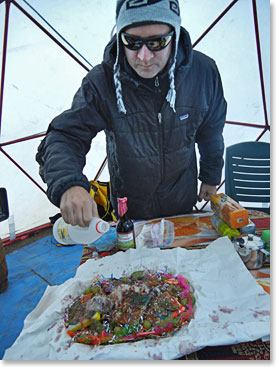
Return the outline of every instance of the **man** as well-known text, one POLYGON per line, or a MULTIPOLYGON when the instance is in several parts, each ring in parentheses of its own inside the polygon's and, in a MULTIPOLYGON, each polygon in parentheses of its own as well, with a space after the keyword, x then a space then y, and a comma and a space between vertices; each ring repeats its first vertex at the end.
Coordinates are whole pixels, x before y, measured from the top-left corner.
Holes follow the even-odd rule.
POLYGON ((74 225, 87 226, 93 217, 98 215, 96 205, 89 194, 90 184, 82 172, 91 142, 99 131, 104 130, 106 135, 108 163, 111 186, 111 198, 113 207, 117 209, 117 197, 128 196, 128 215, 134 219, 144 219, 190 213, 197 200, 208 200, 211 194, 216 193, 216 185, 220 184, 224 146, 222 133, 226 115, 226 103, 224 99, 220 76, 214 61, 200 52, 193 51, 188 32, 180 26, 181 21, 178 0, 117 0, 116 15, 117 32, 105 49, 103 62, 95 67, 87 74, 74 98, 71 109, 64 112, 53 120, 49 127, 45 138, 40 145, 37 160, 40 165, 40 173, 48 185, 47 194, 52 203, 59 207, 65 221, 74 225), (199 178, 202 183, 197 197, 197 167, 194 143, 198 144, 200 155, 200 167, 199 178))

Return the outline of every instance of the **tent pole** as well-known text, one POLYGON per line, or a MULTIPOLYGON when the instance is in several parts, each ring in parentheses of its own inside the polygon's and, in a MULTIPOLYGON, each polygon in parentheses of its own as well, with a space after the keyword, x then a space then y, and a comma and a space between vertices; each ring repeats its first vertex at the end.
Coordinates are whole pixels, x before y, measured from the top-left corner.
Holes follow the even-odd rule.
POLYGON ((6 7, 5 20, 4 32, 3 45, 2 61, 1 80, 0 99, 0 137, 1 135, 1 130, 2 112, 3 103, 4 87, 5 70, 6 62, 7 45, 8 33, 9 16, 10 10, 10 1, 6 1, 5 3, 6 7))
POLYGON ((97 179, 98 179, 105 167, 107 162, 107 155, 104 159, 104 160, 101 165, 94 179, 95 182, 97 179))
POLYGON ((33 182, 42 192, 46 194, 46 191, 31 177, 17 162, 0 146, 0 150, 14 165, 18 168, 33 182))
POLYGON ((47 223, 40 226, 24 231, 20 233, 16 234, 16 238, 14 240, 10 240, 9 237, 2 239, 2 242, 3 246, 6 246, 11 244, 14 243, 19 240, 23 240, 32 235, 36 234, 45 229, 50 228, 53 226, 52 223, 47 223))
POLYGON ((192 47, 194 48, 206 35, 219 21, 233 6, 234 5, 239 1, 237 0, 233 0, 226 8, 215 20, 197 40, 193 43, 192 47))
MULTIPOLYGON (((233 121, 225 121, 226 124, 229 124, 238 125, 250 127, 257 128, 263 128, 264 130, 265 126, 266 125, 262 125, 250 123, 241 122, 233 121)), ((267 129, 270 130, 270 126, 268 126, 267 129)))
POLYGON ((268 119, 266 103, 265 90, 264 86, 263 71, 262 62, 261 51, 259 33, 258 18, 257 11, 256 0, 252 0, 253 9, 253 13, 255 30, 256 41, 258 60, 259 68, 260 80, 262 95, 264 114, 265 120, 265 124, 267 127, 269 126, 268 119))
POLYGON ((256 141, 259 141, 264 134, 265 134, 268 129, 266 127, 262 132, 257 138, 256 141))
POLYGON ((21 138, 20 138, 13 140, 2 143, 0 143, 0 147, 1 147, 5 146, 10 145, 21 142, 26 141, 37 138, 45 136, 47 134, 44 132, 42 133, 36 134, 29 136, 21 138))
POLYGON ((93 67, 87 59, 74 47, 54 28, 37 10, 30 4, 25 0, 23 0, 32 10, 33 11, 49 26, 64 42, 86 62, 91 66, 89 67, 93 67))
POLYGON ((85 65, 60 42, 35 19, 23 8, 15 1, 14 0, 10 0, 10 2, 14 4, 24 15, 28 18, 41 30, 51 39, 64 51, 70 56, 78 63, 87 71, 90 71, 90 69, 85 65))

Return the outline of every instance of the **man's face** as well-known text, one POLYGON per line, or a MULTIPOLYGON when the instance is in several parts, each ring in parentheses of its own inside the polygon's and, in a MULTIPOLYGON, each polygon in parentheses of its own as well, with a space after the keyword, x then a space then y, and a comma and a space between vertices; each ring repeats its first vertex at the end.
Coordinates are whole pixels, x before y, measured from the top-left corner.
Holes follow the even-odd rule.
MULTIPOLYGON (((152 78, 156 76, 166 65, 171 53, 172 45, 172 40, 165 48, 159 51, 153 51, 149 50, 145 44, 137 51, 133 51, 129 49, 124 46, 125 54, 129 64, 138 75, 143 78, 152 78)), ((164 24, 152 24, 136 27, 128 28, 125 33, 142 38, 147 38, 155 36, 159 36, 170 33, 171 29, 168 25, 164 24)))

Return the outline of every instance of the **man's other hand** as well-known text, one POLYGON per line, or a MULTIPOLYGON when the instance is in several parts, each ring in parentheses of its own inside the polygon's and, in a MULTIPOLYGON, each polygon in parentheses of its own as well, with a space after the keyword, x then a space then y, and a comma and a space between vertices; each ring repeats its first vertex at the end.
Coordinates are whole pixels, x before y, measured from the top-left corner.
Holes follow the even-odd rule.
POLYGON ((61 213, 63 218, 66 223, 73 225, 78 225, 82 227, 88 227, 94 216, 95 217, 99 217, 96 203, 87 191, 87 190, 80 186, 74 186, 69 189, 65 191, 61 198, 60 207, 61 213))
POLYGON ((209 200, 211 195, 216 194, 216 190, 217 190, 216 186, 210 185, 203 183, 202 182, 200 189, 200 191, 198 196, 198 200, 200 203, 203 199, 207 201, 209 200))

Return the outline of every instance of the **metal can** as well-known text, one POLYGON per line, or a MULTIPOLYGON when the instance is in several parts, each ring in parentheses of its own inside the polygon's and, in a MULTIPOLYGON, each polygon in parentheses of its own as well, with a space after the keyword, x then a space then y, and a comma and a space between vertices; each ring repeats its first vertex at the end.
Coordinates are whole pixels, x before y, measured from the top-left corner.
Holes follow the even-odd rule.
POLYGON ((249 235, 238 238, 233 239, 233 243, 236 250, 245 264, 249 270, 260 269, 263 265, 265 257, 270 254, 265 250, 265 246, 263 242, 260 237, 250 234, 249 235))

